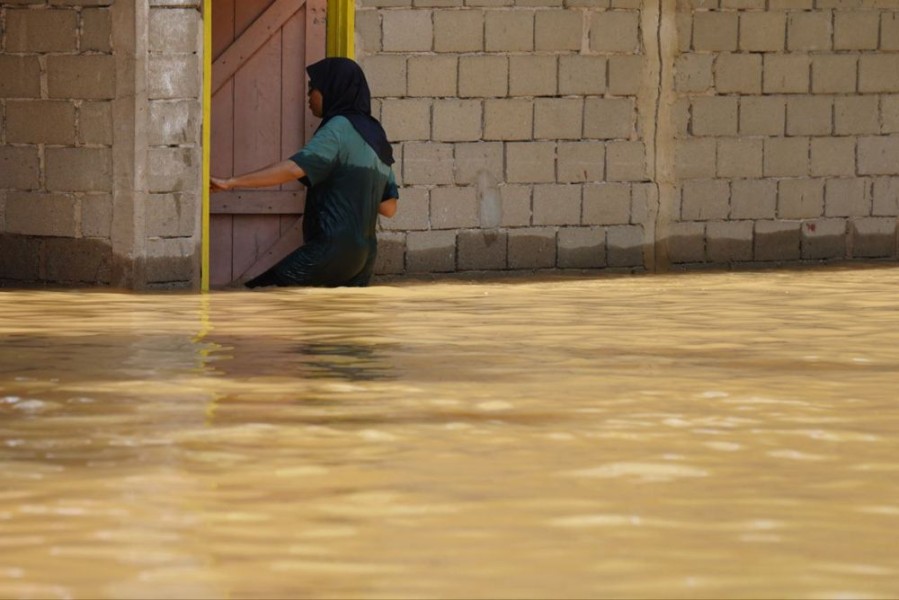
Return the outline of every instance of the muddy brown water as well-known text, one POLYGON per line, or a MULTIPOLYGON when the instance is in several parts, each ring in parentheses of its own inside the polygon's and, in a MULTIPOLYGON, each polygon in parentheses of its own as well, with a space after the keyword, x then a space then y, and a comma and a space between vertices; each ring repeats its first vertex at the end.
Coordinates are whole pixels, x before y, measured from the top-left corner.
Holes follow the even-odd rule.
POLYGON ((575 598, 614 597, 895 598, 899 586, 899 267, 485 281, 404 282, 357 289, 138 295, 95 291, 0 291, 0 598, 274 598, 575 598))

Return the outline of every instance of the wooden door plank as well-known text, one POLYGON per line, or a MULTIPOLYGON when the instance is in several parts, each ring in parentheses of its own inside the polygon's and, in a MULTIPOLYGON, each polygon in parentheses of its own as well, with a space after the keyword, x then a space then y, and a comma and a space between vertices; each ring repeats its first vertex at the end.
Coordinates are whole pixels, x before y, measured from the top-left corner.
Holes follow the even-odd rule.
POLYGON ((233 81, 230 81, 215 94, 212 99, 210 162, 212 175, 219 177, 229 177, 234 175, 234 122, 233 81))
POLYGON ((234 106, 235 115, 234 126, 234 168, 237 175, 262 168, 279 161, 281 157, 281 87, 280 83, 281 37, 279 32, 269 40, 237 73, 234 78, 235 93, 234 106))
POLYGON ((234 277, 232 269, 232 231, 233 217, 229 215, 210 215, 210 246, 212 250, 210 254, 210 286, 219 287, 226 285, 232 281, 234 277))
POLYGON ((268 214, 275 215, 288 214, 297 215, 303 212, 306 194, 302 191, 256 190, 240 190, 242 191, 221 192, 211 195, 211 214, 253 214, 257 215, 268 214))
POLYGON ((298 218, 285 232, 280 234, 276 242, 260 254, 259 258, 236 278, 237 281, 243 283, 261 274, 273 266, 290 253, 302 245, 302 218, 298 218))
POLYGON ((280 226, 278 217, 250 215, 233 215, 234 223, 233 242, 234 246, 233 261, 233 278, 236 279, 258 261, 258 257, 262 255, 280 239, 280 226))
MULTIPOLYGON (((282 87, 281 158, 285 160, 302 148, 305 139, 304 126, 306 108, 306 79, 304 59, 305 49, 305 25, 306 11, 303 9, 294 14, 285 24, 282 31, 281 83, 282 87)), ((302 185, 298 182, 290 182, 281 186, 282 190, 299 190, 302 185)))
POLYGON ((274 2, 274 0, 238 0, 235 12, 235 25, 238 36, 242 35, 274 2))
POLYGON ((212 14, 213 22, 212 27, 213 35, 212 44, 213 48, 212 52, 213 60, 218 59, 221 55, 233 42, 235 38, 234 16, 235 14, 235 0, 215 0, 212 14))
MULTIPOLYGON (((285 21, 303 5, 303 0, 275 0, 268 9, 253 22, 246 31, 235 40, 219 57, 213 64, 213 77, 212 88, 213 94, 217 90, 240 69, 243 64, 258 51, 261 46, 280 30, 285 21)), ((242 5, 245 0, 240 0, 239 5, 242 5)))

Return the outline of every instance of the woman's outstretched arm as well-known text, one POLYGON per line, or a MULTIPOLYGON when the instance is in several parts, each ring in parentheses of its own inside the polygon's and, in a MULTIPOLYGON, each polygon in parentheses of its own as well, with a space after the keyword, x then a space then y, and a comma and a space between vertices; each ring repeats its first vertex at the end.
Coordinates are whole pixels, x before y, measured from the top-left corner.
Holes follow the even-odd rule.
POLYGON ((273 186, 299 179, 305 176, 304 170, 291 160, 286 160, 247 174, 226 179, 213 177, 210 178, 210 191, 226 191, 239 188, 256 188, 273 186))

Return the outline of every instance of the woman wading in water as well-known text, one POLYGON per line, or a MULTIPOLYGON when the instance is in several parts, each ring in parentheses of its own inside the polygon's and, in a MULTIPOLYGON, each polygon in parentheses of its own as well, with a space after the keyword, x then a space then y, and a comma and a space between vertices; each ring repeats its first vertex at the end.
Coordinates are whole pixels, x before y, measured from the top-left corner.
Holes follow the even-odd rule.
POLYGON ((265 286, 367 286, 372 275, 377 248, 376 229, 378 214, 391 218, 397 210, 398 191, 391 165, 394 161, 391 147, 379 122, 371 116, 369 88, 361 68, 352 60, 344 58, 326 58, 307 67, 309 78, 309 105, 312 113, 323 120, 309 143, 289 159, 248 174, 227 179, 211 177, 211 191, 273 186, 299 179, 308 188, 303 226, 304 244, 266 272, 245 283, 250 288, 265 286))

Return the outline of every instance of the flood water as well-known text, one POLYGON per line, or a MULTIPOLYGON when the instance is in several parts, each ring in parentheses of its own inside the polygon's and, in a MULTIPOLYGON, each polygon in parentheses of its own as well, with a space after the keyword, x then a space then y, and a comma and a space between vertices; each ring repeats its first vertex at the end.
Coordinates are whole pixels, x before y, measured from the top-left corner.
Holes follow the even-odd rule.
POLYGON ((0 598, 280 598, 592 598, 611 597, 896 598, 899 586, 899 267, 789 271, 517 280, 498 282, 403 282, 358 289, 136 295, 93 291, 0 291, 0 598))

